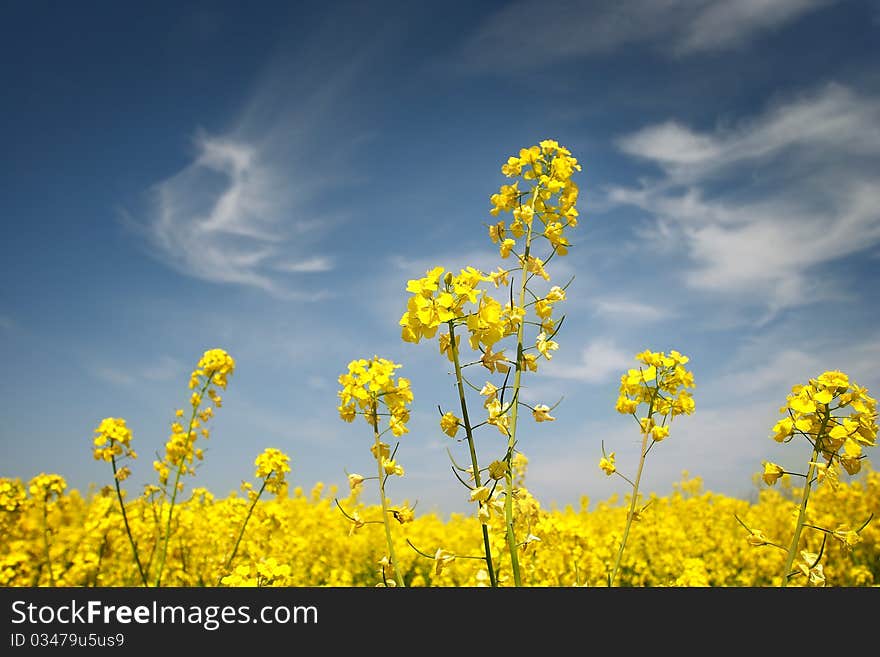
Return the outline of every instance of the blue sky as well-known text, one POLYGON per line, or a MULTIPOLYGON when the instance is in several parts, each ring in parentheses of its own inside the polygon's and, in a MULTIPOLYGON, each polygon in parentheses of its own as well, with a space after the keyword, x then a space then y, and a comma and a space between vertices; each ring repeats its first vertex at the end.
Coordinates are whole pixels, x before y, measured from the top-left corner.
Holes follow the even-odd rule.
MULTIPOLYGON (((164 445, 174 409, 188 402, 187 375, 205 348, 224 347, 238 363, 194 483, 224 495, 253 474, 252 459, 270 445, 292 455, 292 481, 308 489, 317 481, 345 486, 345 471, 372 472, 369 428, 337 419, 336 379, 351 359, 379 355, 401 363, 414 388, 413 420, 398 452, 408 476, 388 484, 393 499, 419 500, 419 510, 465 511, 467 494, 451 475, 445 447, 464 452, 438 429, 436 406, 455 404, 448 364, 431 344, 403 344, 398 335, 407 282, 435 266, 495 268, 499 258, 486 233, 490 197, 504 181, 499 166, 523 146, 555 138, 580 160, 581 222, 572 234, 573 250, 550 270, 556 282, 573 277, 554 361, 526 382, 525 400, 550 403, 564 395, 553 423, 525 423, 519 446, 530 459, 528 486, 546 507, 625 493, 624 482, 599 471, 600 441, 616 453, 621 472, 634 473, 639 436, 632 420, 613 411, 619 378, 638 351, 676 349, 690 356, 697 384, 695 415, 675 420, 671 437, 651 451, 642 490, 667 494, 683 469, 702 477, 709 490, 745 497, 754 493, 753 476, 766 458, 796 470, 807 453, 771 441, 770 430, 791 386, 828 369, 841 369, 878 396, 880 337, 877 291, 880 280, 880 5, 876 2, 816 0, 549 2, 542 3, 152 3, 148 9, 124 3, 7 3, 3 8, 0 194, 0 359, 0 476, 28 478, 42 471, 61 473, 74 488, 109 482, 106 465, 91 460, 91 432, 106 415, 127 418, 140 456, 130 483, 134 489, 153 480, 152 455, 164 445)), ((484 460, 502 449, 497 433, 478 437, 484 460)))

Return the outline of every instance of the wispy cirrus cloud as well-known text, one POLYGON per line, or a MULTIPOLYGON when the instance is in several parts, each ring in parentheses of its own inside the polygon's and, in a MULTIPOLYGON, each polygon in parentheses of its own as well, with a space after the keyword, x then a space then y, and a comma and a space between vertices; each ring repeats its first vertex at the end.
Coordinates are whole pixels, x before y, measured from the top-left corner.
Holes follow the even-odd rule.
POLYGON ((331 258, 319 256, 320 257, 311 257, 298 261, 288 261, 279 263, 274 267, 279 271, 297 273, 318 273, 330 271, 334 269, 334 263, 331 258))
POLYGON ((344 38, 345 29, 329 21, 323 28, 316 28, 310 41, 276 57, 226 130, 198 130, 192 140, 191 162, 149 189, 149 207, 139 220, 126 215, 126 223, 145 238, 152 254, 165 265, 189 276, 212 282, 257 288, 277 297, 307 301, 326 297, 329 292, 299 282, 300 275, 332 271, 336 262, 324 238, 347 218, 343 210, 330 210, 326 200, 337 186, 364 183, 364 175, 353 171, 352 156, 370 136, 352 117, 352 103, 346 101, 356 95, 370 61, 390 32, 387 27, 375 30, 375 42, 344 38), (328 55, 326 41, 331 40, 340 45, 328 55))
POLYGON ((607 192, 609 202, 637 206, 653 216, 641 237, 656 246, 678 249, 685 255, 683 277, 688 287, 740 297, 764 307, 763 322, 782 309, 815 301, 839 292, 830 281, 815 273, 818 267, 880 245, 880 105, 880 96, 857 93, 839 84, 829 84, 809 93, 773 104, 760 115, 733 125, 700 132, 672 120, 623 136, 617 143, 623 152, 656 166, 661 174, 634 187, 613 187, 607 192))
POLYGON ((464 46, 462 58, 468 68, 477 71, 538 68, 563 60, 610 54, 622 48, 645 44, 669 56, 684 56, 737 49, 759 36, 780 28, 802 16, 837 0, 663 0, 547 0, 541 4, 540 20, 535 20, 535 4, 526 0, 519 0, 492 14, 464 46), (523 47, 520 41, 524 29, 528 30, 529 47, 523 47))

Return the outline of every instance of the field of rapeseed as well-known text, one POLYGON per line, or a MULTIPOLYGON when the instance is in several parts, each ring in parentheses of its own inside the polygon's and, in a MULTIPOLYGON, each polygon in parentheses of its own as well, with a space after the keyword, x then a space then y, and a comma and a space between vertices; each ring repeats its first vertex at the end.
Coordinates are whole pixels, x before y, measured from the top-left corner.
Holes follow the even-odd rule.
POLYGON ((625 498, 560 510, 544 510, 528 490, 527 461, 519 447, 527 442, 529 422, 553 422, 556 404, 527 404, 519 398, 525 377, 537 376, 556 349, 572 280, 560 285, 551 280, 552 264, 572 247, 567 234, 578 226, 576 174, 582 167, 566 148, 549 139, 509 157, 500 172, 512 181, 490 197, 492 217, 511 216, 488 225, 488 236, 498 248, 500 265, 489 273, 469 266, 456 273, 438 266, 407 282, 399 325, 405 343, 437 340, 438 355, 448 360, 456 378, 457 398, 440 400, 439 428, 462 453, 451 456, 456 485, 466 487, 474 512, 444 519, 393 501, 393 478, 405 476, 405 456, 399 452, 413 405, 437 406, 435 402, 416 398, 408 379, 398 375, 401 365, 376 356, 353 359, 339 377, 338 410, 341 421, 355 423, 376 463, 373 473, 351 473, 346 491, 289 489, 290 456, 270 446, 255 458, 254 482, 243 484, 241 493, 219 500, 205 489, 186 486, 223 405, 222 395, 235 371, 235 359, 223 349, 206 350, 191 374, 187 404, 176 410, 163 457, 153 462, 157 482, 136 495, 124 489, 137 455, 137 442, 123 418, 107 417, 96 426, 90 445, 84 437, 83 453, 107 464, 110 484, 85 494, 68 489, 62 476, 44 473, 27 482, 0 478, 0 586, 550 586, 870 586, 880 581, 879 530, 873 520, 880 510, 880 475, 869 468, 863 450, 876 444, 876 401, 844 372, 828 371, 794 385, 767 437, 778 442, 807 441, 813 450, 808 463, 764 463, 757 502, 749 502, 703 491, 700 479, 684 476, 670 497, 645 496, 639 485, 649 458, 662 458, 662 441, 675 439, 675 423, 698 411, 690 391, 696 386, 687 356, 675 350, 637 353, 635 367, 622 373, 616 412, 631 416, 642 445, 638 464, 617 463, 612 445, 602 445, 597 468, 625 480, 632 490, 625 498), (480 453, 477 439, 482 431, 499 432, 505 440, 500 453, 480 453))
MULTIPOLYGON (((783 540, 792 530, 799 491, 788 486, 763 490, 755 504, 702 490, 700 479, 683 479, 669 497, 648 497, 649 507, 632 525, 615 586, 776 586, 787 554, 770 546, 755 546, 735 517, 762 531, 768 540, 783 540)), ((114 492, 107 489, 85 496, 73 491, 52 497, 48 504, 15 481, 0 483, 4 540, 0 557, 0 585, 14 586, 134 586, 142 584, 114 492)), ((257 503, 224 584, 259 586, 372 586, 383 580, 380 563, 386 552, 384 534, 368 525, 354 530, 333 501, 336 492, 317 486, 311 491, 296 491, 257 503)), ((601 502, 592 509, 544 510, 521 486, 515 512, 524 537, 520 558, 524 586, 605 586, 618 549, 628 509, 617 498, 601 502)), ((406 586, 489 586, 488 574, 482 560, 461 558, 481 555, 480 524, 476 518, 454 515, 446 520, 426 513, 404 523, 393 520, 399 571, 406 586), (430 560, 409 547, 407 540, 422 551, 439 558, 430 560)), ((208 492, 197 488, 180 503, 173 521, 174 536, 167 556, 162 585, 214 586, 222 575, 249 507, 246 496, 216 499, 208 492)), ((852 547, 840 536, 826 541, 822 561, 827 586, 868 586, 880 582, 880 528, 870 522, 852 547)), ((880 511, 880 473, 866 472, 854 482, 819 489, 811 501, 811 519, 818 525, 858 527, 870 514, 880 511)), ((128 520, 145 568, 154 573, 158 562, 157 519, 168 507, 142 497, 127 504, 128 520)), ((365 520, 380 521, 381 509, 351 495, 339 502, 365 520)), ((491 546, 499 561, 506 561, 503 518, 497 516, 488 526, 491 546)), ((814 535, 802 545, 817 553, 823 539, 814 535)), ((509 568, 500 568, 500 585, 511 584, 509 568)), ((792 584, 808 585, 807 577, 796 577, 792 584)))

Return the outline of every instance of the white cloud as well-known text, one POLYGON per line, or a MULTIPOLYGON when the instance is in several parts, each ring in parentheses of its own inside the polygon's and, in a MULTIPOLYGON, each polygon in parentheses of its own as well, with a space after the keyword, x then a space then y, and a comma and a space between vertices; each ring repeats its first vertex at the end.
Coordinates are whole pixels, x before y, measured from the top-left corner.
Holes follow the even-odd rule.
POLYGON ((716 389, 725 390, 739 397, 775 389, 788 389, 796 383, 804 382, 818 373, 818 361, 816 357, 798 349, 785 349, 767 358, 762 358, 748 367, 723 376, 712 384, 716 389))
POLYGON ((594 315, 617 320, 626 320, 644 322, 658 321, 673 316, 670 310, 634 301, 615 299, 597 299, 594 305, 594 315))
POLYGON ((860 385, 874 389, 879 381, 874 363, 880 362, 880 336, 875 335, 840 343, 812 336, 797 340, 798 348, 791 347, 793 328, 787 326, 747 343, 734 355, 724 371, 700 386, 701 393, 713 399, 730 399, 734 404, 738 400, 760 395, 769 397, 780 406, 793 385, 803 383, 827 370, 842 370, 860 385))
POLYGON ((622 151, 657 164, 664 175, 637 188, 616 187, 608 191, 609 202, 634 205, 654 215, 655 221, 641 234, 653 247, 679 248, 687 255, 683 280, 691 287, 714 292, 731 293, 766 307, 765 320, 780 310, 839 294, 832 281, 816 274, 818 266, 870 249, 880 243, 880 130, 880 98, 858 94, 833 83, 814 92, 770 107, 763 114, 732 128, 720 127, 711 132, 697 132, 672 121, 648 127, 618 140, 622 151), (725 195, 715 192, 723 182, 725 195))
POLYGON ((540 20, 535 20, 535 4, 526 0, 519 0, 509 4, 491 16, 464 46, 463 59, 468 68, 484 71, 538 68, 560 60, 609 54, 624 48, 645 44, 671 57, 730 50, 742 47, 761 35, 780 28, 802 16, 837 0, 546 0, 541 5, 540 20), (521 46, 525 29, 527 33, 528 47, 521 46))
POLYGON ((330 271, 334 269, 334 264, 331 258, 321 256, 317 256, 298 261, 290 261, 277 264, 275 268, 280 271, 295 273, 317 273, 330 271))
POLYGON ((625 153, 658 163, 677 184, 685 184, 704 179, 710 174, 721 173, 732 167, 766 161, 795 150, 797 156, 803 157, 820 150, 823 156, 843 152, 850 156, 876 156, 880 150, 880 132, 876 128, 880 110, 880 100, 874 97, 860 96, 841 84, 830 83, 811 93, 773 105, 760 116, 730 127, 721 125, 711 134, 697 132, 673 120, 644 128, 619 140, 618 145, 625 153))
POLYGON ((343 210, 325 210, 323 200, 338 184, 360 184, 364 175, 349 170, 352 152, 361 147, 365 137, 347 115, 351 105, 342 101, 349 96, 382 37, 379 29, 376 44, 342 37, 336 24, 313 30, 313 38, 274 60, 226 130, 198 132, 194 139, 192 159, 186 166, 152 186, 149 206, 142 219, 124 218, 129 226, 145 237, 153 255, 166 265, 186 275, 212 282, 259 288, 277 297, 308 301, 327 297, 327 291, 300 286, 290 274, 325 272, 333 268, 332 256, 314 254, 319 243, 344 219, 343 210), (331 37, 344 45, 328 56, 324 43, 331 37))
POLYGON ((780 27, 804 14, 831 3, 836 0, 721 0, 712 2, 703 2, 692 21, 682 26, 675 47, 678 53, 694 53, 727 50, 744 44, 754 36, 780 27))
POLYGON ((620 147, 624 152, 657 161, 662 164, 689 164, 700 163, 716 158, 721 154, 719 146, 715 140, 708 136, 697 134, 674 121, 668 121, 658 125, 647 127, 620 140, 620 147))
POLYGON ((618 378, 622 371, 633 366, 634 353, 627 352, 618 347, 612 339, 600 338, 589 343, 581 352, 580 362, 573 365, 567 364, 554 360, 541 367, 541 372, 551 378, 571 379, 587 383, 601 383, 618 378))
POLYGON ((273 172, 253 146, 244 141, 234 141, 228 138, 200 135, 194 143, 197 151, 194 162, 175 175, 156 185, 154 189, 155 212, 147 229, 150 239, 165 262, 181 272, 210 281, 256 286, 270 292, 281 293, 275 282, 261 271, 266 262, 276 254, 276 244, 281 241, 276 225, 284 204, 273 191, 273 172))

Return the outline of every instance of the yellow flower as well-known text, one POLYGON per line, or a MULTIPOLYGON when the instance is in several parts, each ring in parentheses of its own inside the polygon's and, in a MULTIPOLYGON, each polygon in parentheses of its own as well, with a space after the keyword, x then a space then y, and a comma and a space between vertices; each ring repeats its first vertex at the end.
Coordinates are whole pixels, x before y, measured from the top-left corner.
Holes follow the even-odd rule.
POLYGON ((557 419, 549 414, 550 409, 547 405, 539 404, 534 407, 533 411, 533 415, 536 422, 552 421, 557 419))
POLYGON ((337 407, 340 417, 343 420, 350 423, 354 421, 357 411, 355 404, 354 403, 346 405, 337 407))
POLYGON ((794 426, 794 422, 791 418, 787 417, 780 420, 774 425, 772 430, 774 431, 773 439, 778 442, 782 442, 793 433, 794 426))
POLYGON ((497 216, 502 211, 509 211, 513 210, 519 197, 518 181, 511 185, 505 185, 501 186, 499 193, 494 194, 489 198, 494 207, 489 211, 493 216, 497 216))
POLYGON ((486 406, 488 417, 487 422, 492 425, 496 426, 501 434, 505 436, 508 436, 509 417, 506 413, 502 413, 503 407, 498 399, 492 399, 486 406))
POLYGON ((606 456, 604 456, 600 459, 599 466, 607 476, 610 476, 616 472, 615 458, 615 454, 616 453, 612 452, 606 456))
POLYGON ((490 382, 486 382, 486 384, 482 388, 479 393, 482 396, 488 397, 484 403, 484 406, 487 406, 491 401, 496 399, 497 397, 498 388, 490 382))
POLYGON ((108 417, 103 419, 94 431, 95 435, 93 442, 94 448, 93 455, 96 460, 112 461, 114 457, 125 455, 134 459, 135 455, 130 446, 132 434, 124 419, 108 417))
POLYGON ((524 266, 525 271, 535 274, 541 277, 545 280, 550 280, 550 275, 544 270, 544 261, 539 258, 530 255, 524 266))
POLYGON ((503 350, 494 354, 489 348, 481 357, 481 362, 490 372, 495 373, 495 372, 506 373, 509 369, 503 350))
POLYGON ((454 438, 456 435, 460 425, 460 420, 452 412, 447 412, 441 417, 440 424, 442 431, 449 436, 454 438))
POLYGON ((620 395, 617 400, 615 407, 618 412, 624 414, 631 414, 635 412, 638 407, 639 402, 636 400, 631 400, 625 395, 620 395))
POLYGON ((278 494, 284 491, 286 487, 285 473, 290 472, 289 456, 275 448, 268 448, 256 458, 254 463, 256 467, 255 476, 260 479, 265 479, 265 487, 270 493, 278 494))
POLYGON ((375 443, 371 445, 370 450, 374 458, 378 460, 388 458, 390 455, 390 447, 387 443, 379 442, 378 447, 375 443))
POLYGON ((352 360, 348 366, 348 371, 337 378, 341 388, 337 394, 340 400, 338 408, 341 419, 349 422, 353 420, 359 408, 370 425, 379 418, 378 408, 380 404, 386 406, 390 412, 389 426, 395 436, 400 436, 408 432, 406 424, 409 418, 408 404, 412 402, 413 396, 409 380, 403 377, 394 378, 395 371, 402 366, 389 360, 375 356, 371 359, 352 360))
POLYGON ((809 584, 825 586, 825 577, 822 564, 817 562, 818 558, 818 554, 802 550, 801 555, 803 562, 797 564, 798 570, 804 575, 808 577, 809 584))
POLYGON ((435 562, 435 576, 439 576, 445 566, 455 560, 456 556, 455 554, 440 547, 435 554, 434 558, 435 562))
POLYGON ((763 463, 764 467, 764 471, 762 478, 767 485, 774 485, 779 478, 784 474, 784 469, 780 466, 774 463, 767 461, 763 463))
POLYGON ((509 271, 503 269, 499 266, 496 272, 489 272, 489 277, 497 289, 501 285, 508 285, 508 279, 509 271))
POLYGON ((651 430, 651 434, 654 441, 658 442, 669 436, 669 427, 665 426, 655 425, 651 430))
POLYGON ((384 471, 387 475, 392 476, 390 475, 404 476, 404 468, 395 461, 395 460, 384 458, 382 462, 382 466, 384 471))
POLYGON ((234 360, 227 352, 222 349, 211 349, 205 351, 198 364, 196 371, 201 373, 210 382, 222 388, 226 388, 228 377, 233 374, 236 365, 234 360))
POLYGON ((392 431, 392 433, 395 437, 399 437, 409 432, 409 430, 405 423, 405 421, 401 415, 392 415, 389 420, 389 425, 392 431))
POLYGON ((846 548, 850 550, 863 539, 858 532, 848 529, 848 527, 842 525, 832 532, 833 538, 839 540, 846 548))
POLYGON ((362 475, 356 473, 352 473, 348 475, 348 480, 351 492, 356 493, 362 489, 362 485, 365 479, 362 475))
POLYGON ((349 532, 349 536, 352 536, 354 534, 366 524, 362 519, 360 515, 356 510, 349 515, 351 515, 352 523, 349 532))
POLYGON ((470 495, 470 501, 484 502, 489 498, 490 494, 490 489, 486 486, 481 486, 471 490, 470 495))
POLYGON ((552 355, 550 352, 559 348, 559 345, 555 341, 547 339, 547 335, 543 331, 536 337, 536 347, 541 354, 548 360, 552 360, 552 355))
POLYGON ((409 523, 413 521, 415 517, 414 510, 408 507, 402 507, 404 508, 391 510, 391 512, 394 517, 400 524, 404 524, 409 523))
POLYGON ((61 475, 41 473, 29 481, 28 487, 28 491, 32 498, 48 501, 53 496, 60 497, 64 492, 67 486, 65 479, 61 475))
POLYGON ((489 235, 493 243, 497 243, 505 238, 505 221, 500 221, 495 224, 491 224, 488 229, 489 235))
POLYGON ((488 467, 488 475, 494 480, 499 480, 505 477, 509 469, 508 464, 506 460, 501 461, 497 460, 493 460, 488 467))

